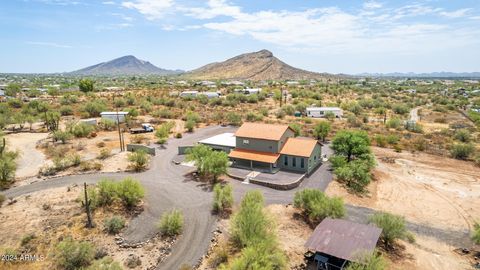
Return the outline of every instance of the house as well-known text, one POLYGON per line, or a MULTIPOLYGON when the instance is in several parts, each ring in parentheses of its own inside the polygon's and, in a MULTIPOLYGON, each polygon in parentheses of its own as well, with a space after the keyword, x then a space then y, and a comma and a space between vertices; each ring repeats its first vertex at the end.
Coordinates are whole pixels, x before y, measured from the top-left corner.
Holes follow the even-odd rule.
POLYGON ((251 95, 256 94, 258 95, 262 90, 261 88, 247 88, 245 89, 235 89, 234 91, 235 93, 239 93, 247 95, 251 95))
POLYGON ((287 125, 280 125, 253 123, 244 123, 235 133, 236 142, 235 147, 229 154, 229 157, 232 161, 232 166, 265 172, 274 173, 280 170, 279 169, 309 174, 314 171, 321 163, 321 144, 316 140, 308 138, 295 138, 293 130, 287 125))
POLYGON ((346 268, 349 262, 357 262, 362 259, 361 256, 367 254, 373 254, 382 230, 376 226, 357 223, 340 219, 325 218, 316 228, 304 246, 310 251, 314 253, 314 261, 316 264, 316 269, 336 269, 341 270, 346 268))
POLYGON ((184 91, 180 93, 180 97, 185 98, 193 98, 197 96, 198 95, 198 91, 194 90, 192 91, 184 91))
POLYGON ((318 118, 325 117, 325 115, 329 112, 333 113, 334 114, 336 118, 341 118, 343 115, 343 111, 341 108, 335 107, 307 107, 306 109, 306 113, 307 117, 318 118))
POLYGON ((128 112, 101 112, 101 114, 100 114, 102 119, 107 119, 117 122, 117 118, 118 120, 118 122, 122 123, 125 122, 126 118, 126 117, 128 114, 128 112))

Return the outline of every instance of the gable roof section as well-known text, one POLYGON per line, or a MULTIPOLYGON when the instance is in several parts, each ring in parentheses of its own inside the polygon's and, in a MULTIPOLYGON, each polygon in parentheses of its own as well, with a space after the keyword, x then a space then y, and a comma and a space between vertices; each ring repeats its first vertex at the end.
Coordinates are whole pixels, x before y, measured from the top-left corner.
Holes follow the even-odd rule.
POLYGON ((326 218, 317 226, 305 245, 307 249, 323 253, 343 259, 351 261, 355 261, 359 259, 358 256, 359 256, 366 252, 373 252, 375 248, 382 230, 375 226, 351 222, 346 220, 326 218))
POLYGON ((314 149, 317 144, 318 144, 322 145, 316 140, 308 138, 288 138, 286 142, 282 148, 280 152, 280 154, 296 156, 305 157, 310 157, 314 149))
POLYGON ((269 140, 279 141, 287 129, 292 129, 287 125, 264 124, 258 123, 250 123, 248 122, 243 124, 236 132, 234 136, 241 137, 269 140))

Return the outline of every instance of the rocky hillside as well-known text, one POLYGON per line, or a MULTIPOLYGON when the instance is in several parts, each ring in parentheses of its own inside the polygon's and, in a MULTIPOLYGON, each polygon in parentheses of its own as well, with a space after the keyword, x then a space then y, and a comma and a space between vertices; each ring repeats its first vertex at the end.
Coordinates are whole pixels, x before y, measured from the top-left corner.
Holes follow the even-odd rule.
POLYGON ((125 56, 106 62, 101 63, 72 72, 70 74, 77 75, 146 75, 150 74, 161 75, 167 75, 178 74, 182 72, 177 70, 168 70, 157 67, 150 63, 150 62, 138 59, 136 57, 129 55, 130 56, 125 56))
POLYGON ((262 80, 290 80, 313 79, 323 79, 333 77, 333 75, 324 73, 317 73, 295 68, 283 62, 277 58, 269 50, 263 50, 256 52, 243 54, 232 58, 222 62, 209 64, 185 74, 185 77, 192 79, 226 79, 249 80, 253 80, 257 81, 262 80))

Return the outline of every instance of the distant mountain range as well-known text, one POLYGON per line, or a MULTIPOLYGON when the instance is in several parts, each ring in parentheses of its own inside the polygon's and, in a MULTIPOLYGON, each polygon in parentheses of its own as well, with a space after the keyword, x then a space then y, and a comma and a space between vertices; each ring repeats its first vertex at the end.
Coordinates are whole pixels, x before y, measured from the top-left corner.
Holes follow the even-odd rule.
POLYGON ((107 62, 104 62, 75 71, 69 73, 75 75, 141 75, 172 75, 184 72, 180 70, 170 70, 159 68, 147 61, 142 60, 138 59, 135 56, 130 55, 117 58, 107 62))
POLYGON ((390 77, 413 78, 480 78, 480 72, 465 72, 461 73, 449 72, 443 72, 421 73, 415 73, 411 72, 409 73, 364 73, 356 75, 357 76, 368 77, 390 77))
POLYGON ((212 63, 186 73, 183 76, 188 78, 204 80, 205 79, 225 79, 248 80, 258 81, 261 80, 290 80, 313 79, 321 79, 335 76, 327 73, 317 73, 304 70, 293 67, 283 62, 277 58, 269 50, 261 50, 261 51, 243 54, 236 56, 225 61, 212 63))

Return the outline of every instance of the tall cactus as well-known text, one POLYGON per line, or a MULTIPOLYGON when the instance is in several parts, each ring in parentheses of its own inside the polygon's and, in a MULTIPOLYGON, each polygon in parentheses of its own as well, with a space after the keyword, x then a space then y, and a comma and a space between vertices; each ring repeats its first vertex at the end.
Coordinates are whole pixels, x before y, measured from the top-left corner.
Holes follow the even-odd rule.
POLYGON ((91 204, 91 199, 88 199, 87 185, 85 181, 84 184, 84 193, 85 201, 82 201, 82 204, 85 208, 87 216, 87 220, 86 227, 88 228, 92 228, 94 227, 92 219, 90 206, 91 204))
POLYGON ((3 154, 6 148, 6 140, 5 138, 1 138, 3 139, 3 142, 1 146, 0 147, 0 156, 3 156, 3 154))

